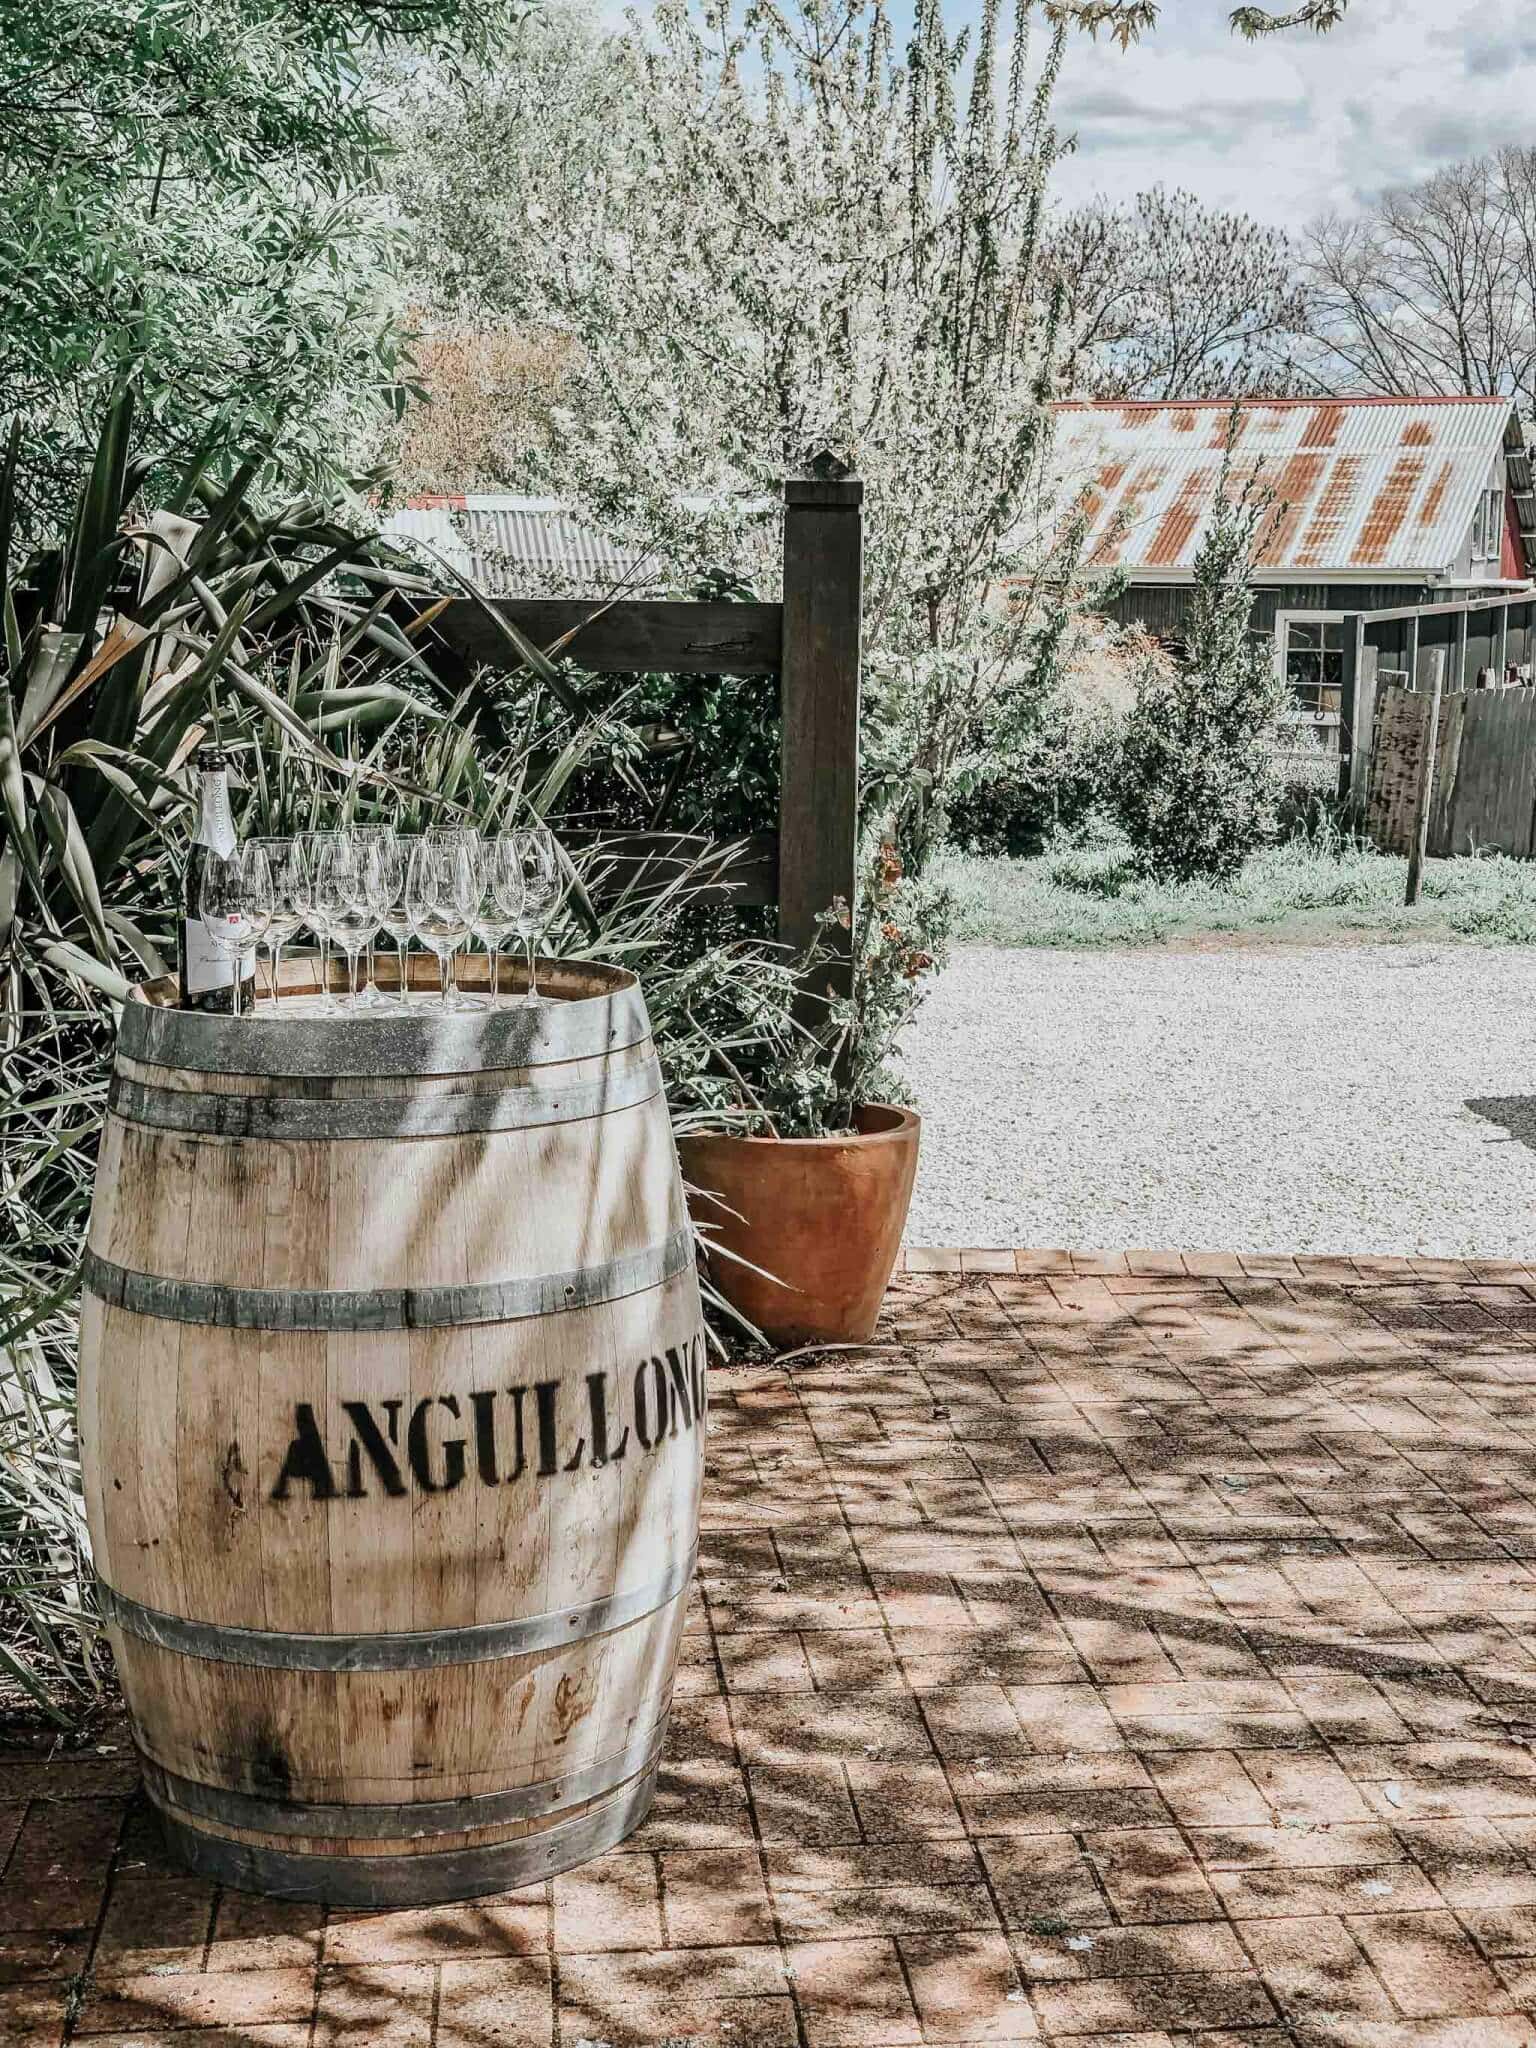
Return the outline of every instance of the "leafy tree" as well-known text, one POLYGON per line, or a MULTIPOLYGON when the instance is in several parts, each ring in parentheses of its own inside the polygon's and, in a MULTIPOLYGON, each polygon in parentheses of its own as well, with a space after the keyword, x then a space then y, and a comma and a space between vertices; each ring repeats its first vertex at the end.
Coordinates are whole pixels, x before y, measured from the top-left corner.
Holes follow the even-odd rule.
POLYGON ((1307 313, 1294 249, 1287 234, 1234 212, 1206 207, 1190 192, 1155 187, 1126 207, 1100 201, 1061 217, 1050 238, 1051 267, 1065 297, 1065 327, 1070 337, 1065 374, 1071 387, 1095 396, 1145 399, 1283 393, 1300 382, 1294 356, 1307 313))
POLYGON ((1239 487, 1233 473, 1230 443, 1221 482, 1194 564, 1194 592, 1184 654, 1170 661, 1149 650, 1124 729, 1113 791, 1114 805, 1143 871, 1160 879, 1225 879, 1236 873, 1272 830, 1279 791, 1274 758, 1275 729, 1286 702, 1285 686, 1275 673, 1270 646, 1250 633, 1250 571, 1264 528, 1272 516, 1272 496, 1251 470, 1239 487))
POLYGON ((919 861, 945 792, 1002 714, 1027 720, 1051 684, 1059 608, 1073 597, 1074 536, 1056 528, 1049 459, 1058 318, 1041 257, 1045 185, 1058 148, 1048 111, 1067 31, 1059 25, 1032 72, 1029 4, 1008 23, 988 0, 973 35, 948 33, 936 0, 923 0, 903 49, 883 0, 803 0, 782 10, 661 0, 642 31, 609 39, 556 17, 528 26, 508 78, 437 76, 413 92, 400 192, 418 211, 418 247, 438 249, 458 318, 567 335, 572 351, 547 447, 525 446, 515 474, 576 497, 591 517, 651 548, 688 582, 722 564, 764 587, 773 572, 779 487, 813 460, 855 466, 866 481, 866 645, 869 652, 871 803, 903 806, 902 855, 919 861), (987 601, 1004 584, 1015 593, 1009 608, 987 601))
POLYGON ((26 432, 16 481, 23 528, 36 531, 71 503, 87 462, 92 427, 116 387, 132 378, 148 461, 183 466, 205 443, 213 454, 266 443, 291 485, 324 474, 345 447, 358 417, 394 384, 398 303, 387 265, 388 223, 374 177, 385 136, 368 61, 405 43, 426 54, 488 49, 509 0, 198 0, 0 0, 0 276, 0 417, 21 417, 26 432))
POLYGON ((1328 388, 1396 394, 1472 392, 1516 397, 1526 415, 1536 414, 1536 149, 1509 147, 1485 157, 1447 167, 1417 186, 1390 191, 1361 215, 1325 218, 1311 229, 1305 245, 1312 331, 1317 343, 1316 375, 1328 388))
MULTIPOLYGON (((1159 0, 1046 0, 1045 12, 1049 18, 1082 27, 1095 34, 1102 28, 1126 46, 1156 27, 1161 11, 1159 0)), ((1250 40, 1290 29, 1305 28, 1321 34, 1338 25, 1347 12, 1351 0, 1303 0, 1301 5, 1285 14, 1254 5, 1242 5, 1232 10, 1228 19, 1233 30, 1250 40)))

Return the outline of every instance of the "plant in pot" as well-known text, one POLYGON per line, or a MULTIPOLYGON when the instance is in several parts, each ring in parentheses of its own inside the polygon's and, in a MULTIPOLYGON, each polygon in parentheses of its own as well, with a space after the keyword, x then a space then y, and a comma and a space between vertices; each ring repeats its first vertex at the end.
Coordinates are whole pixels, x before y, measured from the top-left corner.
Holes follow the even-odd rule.
POLYGON ((775 1347, 868 1341, 900 1247, 916 1173, 921 1122, 891 1064, 895 1044, 921 999, 921 983, 941 952, 948 903, 941 891, 907 877, 892 838, 879 835, 868 858, 858 905, 835 904, 821 921, 851 934, 852 986, 839 993, 829 969, 843 947, 820 943, 803 962, 757 963, 752 977, 720 976, 718 955, 703 970, 698 988, 679 994, 693 1030, 674 1034, 675 1062, 668 1081, 691 1212, 704 1244, 709 1279, 728 1307, 775 1347))

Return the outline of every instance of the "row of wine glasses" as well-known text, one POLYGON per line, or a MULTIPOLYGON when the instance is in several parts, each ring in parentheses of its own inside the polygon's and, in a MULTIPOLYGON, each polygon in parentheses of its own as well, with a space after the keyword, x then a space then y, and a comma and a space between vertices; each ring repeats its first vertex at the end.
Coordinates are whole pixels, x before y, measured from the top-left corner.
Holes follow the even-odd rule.
POLYGON ((306 924, 321 942, 323 1000, 331 1009, 329 956, 334 947, 346 957, 350 1009, 395 1009, 409 1004, 405 951, 413 936, 439 960, 439 1005, 448 1011, 485 1008, 487 999, 462 995, 455 979, 454 960, 472 934, 485 946, 491 958, 491 1003, 497 999, 503 941, 515 933, 529 964, 525 1005, 537 1008, 536 947, 558 909, 563 891, 563 863, 553 834, 545 827, 525 828, 492 837, 457 827, 404 836, 383 825, 246 841, 226 860, 207 863, 197 911, 214 942, 235 958, 235 1006, 248 959, 264 944, 271 959, 272 1001, 277 1002, 282 950, 306 924), (398 997, 379 990, 373 979, 373 950, 380 933, 388 933, 396 949, 398 997))

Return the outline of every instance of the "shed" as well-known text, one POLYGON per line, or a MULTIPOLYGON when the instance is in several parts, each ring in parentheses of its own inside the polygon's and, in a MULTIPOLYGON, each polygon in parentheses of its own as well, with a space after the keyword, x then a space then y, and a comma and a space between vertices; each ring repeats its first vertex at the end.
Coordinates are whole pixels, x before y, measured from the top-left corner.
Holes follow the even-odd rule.
MULTIPOLYGON (((1328 725, 1339 717, 1345 616, 1527 589, 1536 559, 1536 509, 1530 461, 1515 408, 1507 398, 1469 397, 1253 399, 1239 403, 1232 461, 1239 478, 1258 468, 1282 509, 1269 531, 1254 573, 1253 629, 1274 638, 1275 660, 1296 693, 1298 708, 1328 725)), ((1090 569, 1127 578, 1127 588, 1104 608, 1120 621, 1139 621, 1161 639, 1180 638, 1188 616, 1194 564, 1221 472, 1233 401, 1066 403, 1058 408, 1056 452, 1064 488, 1089 518, 1086 556, 1090 569)))
POLYGON ((647 559, 640 550, 623 547, 576 517, 561 499, 493 493, 417 497, 386 515, 382 528, 385 536, 409 548, 423 542, 490 596, 522 595, 541 590, 609 593, 637 576, 647 559))

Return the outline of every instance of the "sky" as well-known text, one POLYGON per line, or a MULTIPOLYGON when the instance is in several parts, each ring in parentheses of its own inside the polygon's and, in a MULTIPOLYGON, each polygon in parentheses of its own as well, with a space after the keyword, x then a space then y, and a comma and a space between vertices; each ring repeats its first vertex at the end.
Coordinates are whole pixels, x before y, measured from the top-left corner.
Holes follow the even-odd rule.
POLYGON ((1057 173, 1056 194, 1070 204, 1100 193, 1122 200, 1155 183, 1187 186, 1205 203, 1243 210, 1278 226, 1298 227, 1321 211, 1353 211, 1382 189, 1424 178, 1436 167, 1507 143, 1536 144, 1536 9, 1526 0, 1353 0, 1344 24, 1323 37, 1295 32, 1250 44, 1232 35, 1226 23, 1231 0, 1165 0, 1156 32, 1128 52, 1078 37, 1067 58, 1057 99, 1057 120, 1078 137, 1078 154, 1057 173))

